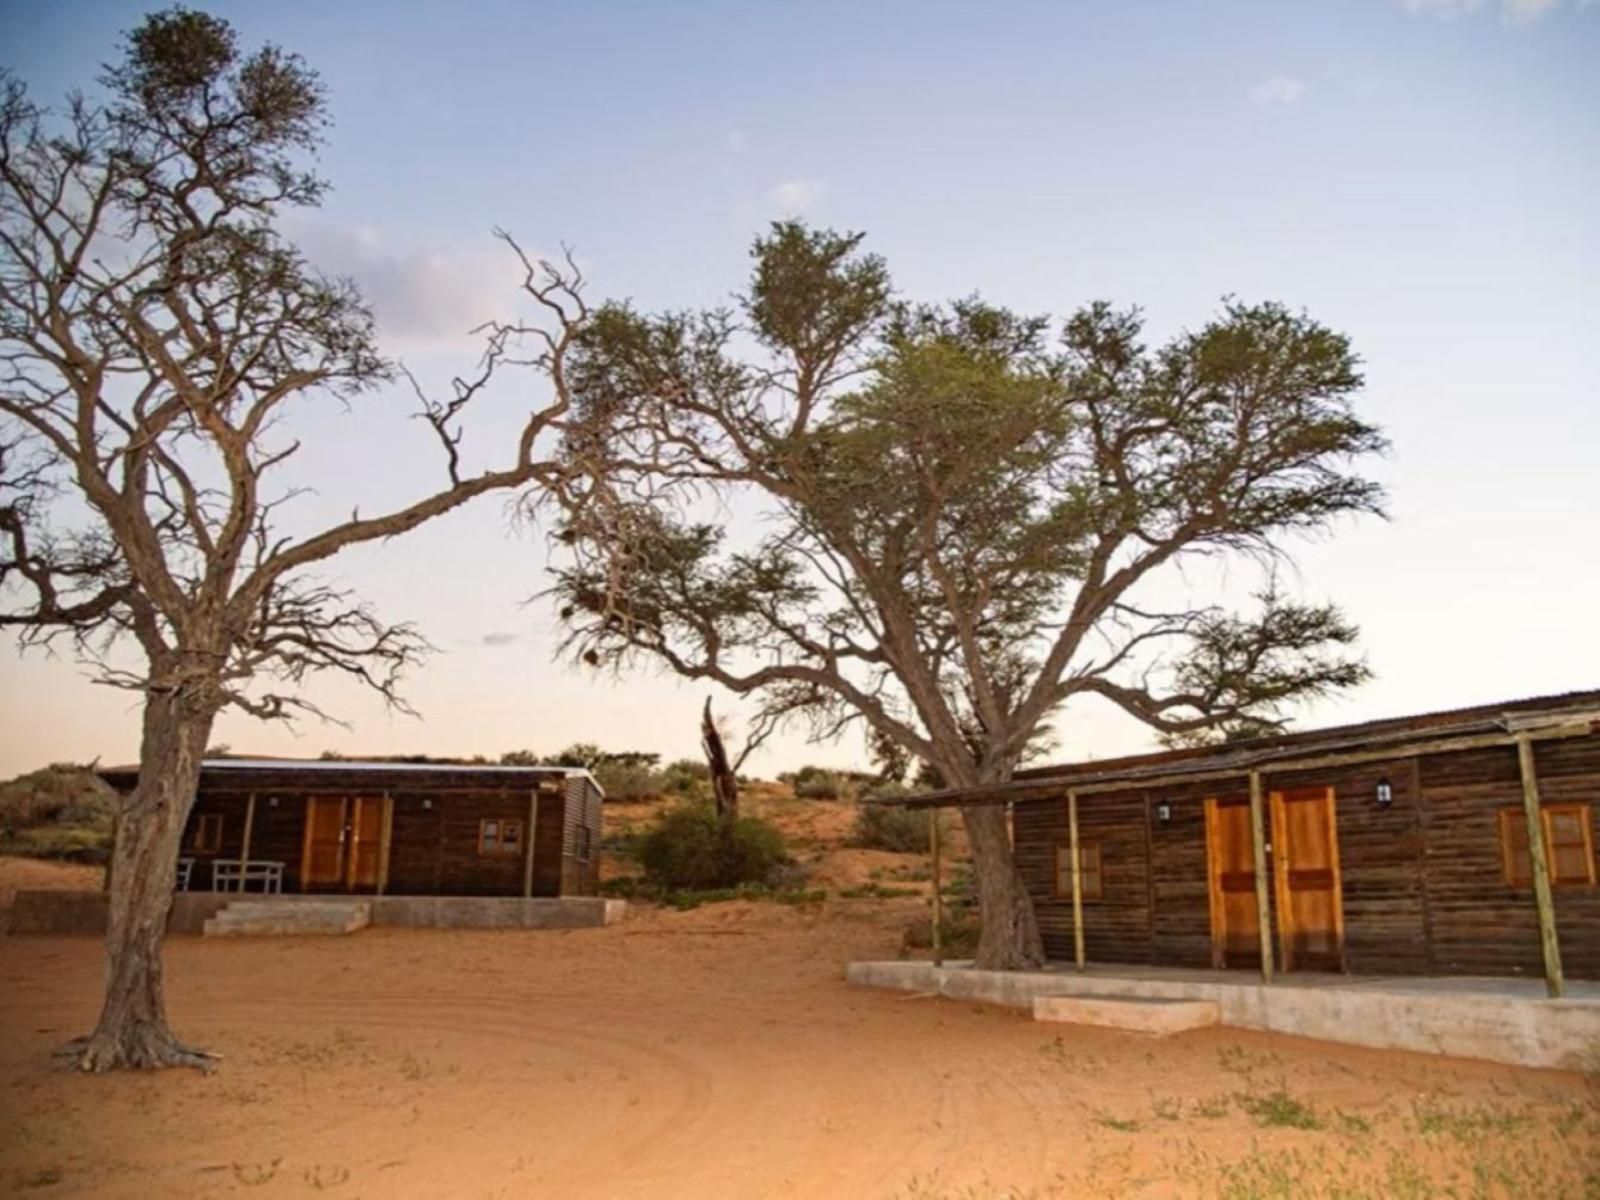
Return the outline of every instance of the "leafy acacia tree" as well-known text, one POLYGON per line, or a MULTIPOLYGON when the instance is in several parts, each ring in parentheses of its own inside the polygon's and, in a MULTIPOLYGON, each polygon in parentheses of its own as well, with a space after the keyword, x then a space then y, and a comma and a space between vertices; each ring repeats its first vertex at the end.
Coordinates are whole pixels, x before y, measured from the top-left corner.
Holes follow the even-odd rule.
POLYGON ((413 628, 386 623, 356 598, 306 573, 348 547, 401 534, 484 494, 546 483, 541 437, 566 411, 560 364, 582 310, 575 277, 525 261, 527 290, 547 317, 542 327, 491 326, 481 372, 420 413, 441 444, 442 469, 408 504, 290 536, 277 519, 295 490, 277 481, 298 447, 285 423, 299 407, 345 405, 391 379, 368 312, 351 284, 317 274, 276 229, 284 209, 316 203, 325 185, 300 165, 324 125, 324 97, 316 77, 299 59, 270 46, 244 54, 224 21, 178 9, 150 16, 129 36, 123 61, 105 71, 103 104, 76 98, 60 114, 41 112, 14 78, 0 84, 0 617, 28 643, 70 636, 104 681, 140 692, 144 705, 138 786, 122 803, 114 855, 105 1004, 95 1031, 73 1050, 84 1070, 205 1062, 168 1030, 159 955, 181 837, 216 714, 229 705, 272 721, 311 709, 296 686, 321 671, 352 677, 398 704, 397 679, 427 648, 413 628), (464 469, 461 420, 508 353, 538 363, 555 381, 552 400, 531 412, 504 463, 476 474, 464 469), (536 342, 531 353, 512 348, 524 336, 536 342))
MULTIPOLYGON (((1272 564, 1290 535, 1323 530, 1343 514, 1378 511, 1382 495, 1353 465, 1384 443, 1348 404, 1362 381, 1346 338, 1277 305, 1228 304, 1214 321, 1155 350, 1142 345, 1138 313, 1092 304, 1060 325, 970 300, 935 308, 896 303, 883 261, 861 252, 858 238, 782 223, 755 244, 753 284, 736 310, 645 316, 622 304, 597 310, 569 371, 582 414, 631 448, 588 510, 565 530, 580 559, 557 576, 573 649, 593 664, 651 661, 754 698, 762 714, 808 717, 821 737, 854 723, 931 765, 949 786, 1006 780, 1045 721, 1073 696, 1098 696, 1169 736, 1281 719, 1287 705, 1362 680, 1365 668, 1348 653, 1356 632, 1334 608, 1293 603, 1270 586, 1272 564), (1265 583, 1246 613, 1194 601, 1162 602, 1180 562, 1223 554, 1259 564, 1265 583), (740 539, 727 513, 747 513, 758 532, 740 539)), ((1002 808, 965 809, 984 924, 977 959, 985 967, 1022 967, 1042 958, 1034 913, 1014 864, 1002 808)))

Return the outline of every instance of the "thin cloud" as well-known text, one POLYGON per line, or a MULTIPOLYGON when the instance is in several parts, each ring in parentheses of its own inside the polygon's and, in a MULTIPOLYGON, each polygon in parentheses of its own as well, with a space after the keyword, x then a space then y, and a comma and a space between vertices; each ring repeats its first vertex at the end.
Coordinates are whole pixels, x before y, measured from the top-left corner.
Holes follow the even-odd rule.
POLYGON ((728 151, 734 154, 740 154, 748 149, 749 141, 747 133, 741 129, 732 129, 725 135, 725 144, 728 151))
MULTIPOLYGON (((1567 0, 1499 0, 1497 6, 1502 22, 1508 25, 1527 25, 1536 23, 1564 5, 1567 0)), ((1485 0, 1398 0, 1407 11, 1448 19, 1474 13, 1486 7, 1485 0)), ((1576 0, 1576 8, 1580 10, 1594 7, 1600 0, 1576 0)))
POLYGON ((290 234, 310 261, 325 272, 353 278, 374 310, 383 343, 392 351, 458 341, 480 322, 510 317, 520 274, 513 256, 497 244, 470 250, 457 247, 399 245, 378 229, 312 220, 297 224, 290 234))
POLYGON ((814 205, 826 189, 825 182, 813 180, 793 180, 783 182, 770 189, 766 197, 769 206, 782 216, 793 216, 801 214, 814 205))
POLYGON ((1257 83, 1250 88, 1249 95, 1252 102, 1260 105, 1283 104, 1294 104, 1307 92, 1307 84, 1301 79, 1281 75, 1268 78, 1257 83))

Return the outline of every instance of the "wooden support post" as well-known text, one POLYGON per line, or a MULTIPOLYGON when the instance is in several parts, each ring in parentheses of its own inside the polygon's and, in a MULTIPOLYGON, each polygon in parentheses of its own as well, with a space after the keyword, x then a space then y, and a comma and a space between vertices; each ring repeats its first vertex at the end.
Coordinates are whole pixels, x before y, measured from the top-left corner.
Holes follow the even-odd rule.
POLYGON ((931 861, 932 883, 931 947, 934 966, 942 966, 942 924, 943 914, 940 827, 938 808, 930 808, 928 812, 929 828, 928 832, 931 861))
POLYGON ((376 891, 378 895, 386 894, 389 877, 392 842, 394 802, 392 795, 386 792, 382 800, 379 867, 376 891))
POLYGON ((1071 889, 1075 962, 1078 969, 1084 970, 1086 960, 1082 898, 1081 857, 1078 817, 1078 798, 1076 790, 1068 790, 1068 809, 1071 867, 1071 889))
POLYGON ((534 877, 536 833, 538 809, 538 789, 530 790, 527 826, 524 840, 525 854, 523 892, 524 899, 532 897, 534 877))
POLYGON ((255 791, 248 794, 240 856, 241 866, 237 887, 241 893, 245 889, 251 850, 254 818, 257 798, 255 791))
POLYGON ((1517 738, 1517 746, 1529 851, 1548 996, 1552 998, 1561 998, 1565 989, 1555 917, 1541 805, 1532 742, 1525 736, 1517 738))
POLYGON ((1264 982, 1271 983, 1274 976, 1274 963, 1271 920, 1270 889, 1266 855, 1266 839, 1261 776, 1259 771, 1250 771, 1249 776, 1249 801, 1254 860, 1254 867, 1262 977, 1264 982))

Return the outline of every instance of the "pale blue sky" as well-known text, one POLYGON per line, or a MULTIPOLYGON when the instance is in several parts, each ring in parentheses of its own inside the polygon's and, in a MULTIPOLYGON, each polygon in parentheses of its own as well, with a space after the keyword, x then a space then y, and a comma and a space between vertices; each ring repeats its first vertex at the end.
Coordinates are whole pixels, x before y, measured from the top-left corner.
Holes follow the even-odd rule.
MULTIPOLYGON (((325 77, 336 122, 321 164, 336 186, 328 205, 295 225, 313 255, 366 284, 394 349, 428 378, 466 362, 461 330, 506 306, 513 275, 488 233, 503 224, 536 248, 573 243, 601 295, 631 295, 648 308, 718 301, 742 284, 749 238, 780 212, 867 231, 907 294, 927 300, 974 291, 1021 308, 1063 313, 1095 297, 1144 305, 1157 335, 1205 320, 1223 294, 1286 301, 1351 334, 1368 367, 1362 410, 1386 426, 1396 449, 1378 471, 1393 490, 1393 523, 1364 522, 1298 552, 1300 590, 1340 601, 1362 625, 1374 682, 1302 719, 1313 724, 1600 685, 1600 562, 1593 534, 1600 453, 1600 4, 1541 0, 1292 0, 1025 4, 362 4, 214 4, 250 44, 269 38, 303 54, 325 77)), ((690 755, 700 692, 646 674, 601 681, 551 662, 548 608, 519 602, 539 586, 543 552, 492 501, 399 543, 340 560, 339 573, 396 618, 415 618, 445 651, 412 680, 420 725, 341 690, 321 693, 354 729, 307 725, 296 736, 229 717, 217 738, 262 752, 551 750, 576 739, 690 755)), ((137 733, 129 698, 83 683, 71 664, 4 652, 0 662, 0 773, 59 758, 130 758, 137 733)), ((88 80, 144 5, 0 0, 0 57, 47 99, 88 80)), ((325 482, 310 510, 345 511, 357 495, 400 496, 431 463, 398 394, 377 418, 319 421, 327 436, 301 469, 325 482)), ((1060 723, 1062 757, 1104 756, 1146 744, 1142 730, 1088 707, 1060 723)), ((752 765, 770 772, 807 760, 858 761, 857 744, 810 749, 795 735, 752 765)))

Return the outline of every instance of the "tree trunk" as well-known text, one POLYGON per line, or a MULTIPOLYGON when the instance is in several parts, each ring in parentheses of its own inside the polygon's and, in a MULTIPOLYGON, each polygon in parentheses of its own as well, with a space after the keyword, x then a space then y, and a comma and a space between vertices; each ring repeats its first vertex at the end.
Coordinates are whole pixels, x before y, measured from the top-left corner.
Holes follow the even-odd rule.
POLYGON ((974 965, 980 969, 1017 970, 1041 967, 1045 960, 1032 900, 1016 866, 1004 806, 974 806, 961 809, 970 844, 980 909, 981 929, 974 965))
POLYGON ((182 688, 175 694, 149 694, 145 707, 138 783, 131 795, 120 800, 112 862, 105 999, 99 1022, 91 1035, 62 1049, 79 1070, 97 1072, 120 1068, 154 1068, 182 1065, 208 1067, 213 1057, 179 1043, 168 1028, 162 979, 161 945, 172 903, 178 855, 183 831, 196 794, 204 748, 208 743, 215 710, 184 699, 182 688))
POLYGON ((730 763, 722 738, 712 718, 710 698, 704 706, 702 725, 702 743, 708 762, 713 790, 715 809, 720 827, 725 837, 731 838, 733 828, 738 820, 738 783, 737 776, 730 763))

